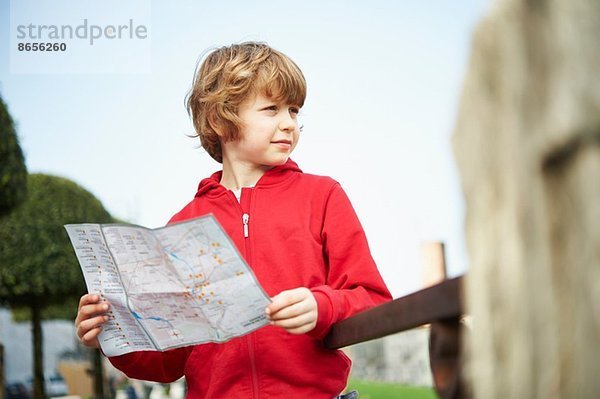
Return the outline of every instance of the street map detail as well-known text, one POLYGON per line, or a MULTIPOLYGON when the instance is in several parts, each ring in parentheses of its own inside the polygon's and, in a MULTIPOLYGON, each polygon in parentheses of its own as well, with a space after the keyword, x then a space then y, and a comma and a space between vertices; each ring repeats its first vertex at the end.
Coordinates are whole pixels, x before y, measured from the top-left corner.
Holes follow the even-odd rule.
POLYGON ((139 350, 164 350, 206 342, 222 342, 248 333, 268 324, 264 311, 270 300, 228 236, 212 215, 202 217, 152 230, 138 226, 110 224, 73 224, 65 226, 82 269, 88 290, 110 303, 109 318, 99 336, 100 347, 107 356, 115 356, 139 350))

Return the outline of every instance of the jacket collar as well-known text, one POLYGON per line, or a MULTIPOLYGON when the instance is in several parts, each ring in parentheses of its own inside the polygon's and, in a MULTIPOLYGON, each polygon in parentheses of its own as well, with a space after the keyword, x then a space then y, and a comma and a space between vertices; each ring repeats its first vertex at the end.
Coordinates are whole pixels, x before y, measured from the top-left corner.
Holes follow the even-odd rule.
MULTIPOLYGON (((302 171, 294 161, 289 158, 285 164, 277 166, 265 172, 263 176, 258 181, 255 187, 266 188, 276 185, 281 182, 285 181, 295 173, 302 173, 302 171)), ((195 197, 207 196, 212 197, 220 196, 229 190, 220 184, 222 174, 222 170, 214 173, 209 177, 201 180, 195 197)))

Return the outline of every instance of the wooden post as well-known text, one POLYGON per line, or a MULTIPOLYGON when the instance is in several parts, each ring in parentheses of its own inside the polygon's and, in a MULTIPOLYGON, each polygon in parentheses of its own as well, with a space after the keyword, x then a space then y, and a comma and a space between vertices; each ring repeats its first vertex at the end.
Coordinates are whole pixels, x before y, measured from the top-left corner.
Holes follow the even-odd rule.
POLYGON ((441 399, 466 399, 471 397, 463 378, 463 346, 462 342, 463 338, 464 327, 459 316, 435 321, 431 323, 429 347, 429 351, 430 365, 435 389, 441 399))
POLYGON ((447 275, 445 255, 445 247, 443 242, 423 242, 420 246, 421 263, 422 273, 422 289, 439 283, 446 279, 447 275))
POLYGON ((469 397, 463 386, 461 376, 462 356, 462 347, 460 338, 461 328, 460 317, 463 313, 461 292, 463 277, 457 277, 394 300, 363 312, 335 324, 324 342, 326 347, 334 349, 382 337, 431 323, 432 333, 430 340, 430 361, 437 392, 444 399, 464 399, 469 397))
MULTIPOLYGON (((435 389, 441 399, 463 399, 468 397, 462 378, 462 345, 461 338, 462 326, 460 322, 462 315, 458 315, 442 319, 433 320, 430 324, 429 357, 431 370, 435 389)), ((447 277, 447 272, 444 242, 426 242, 421 244, 421 261, 423 276, 423 286, 428 287, 444 281, 447 277)))
POLYGON ((335 324, 324 341, 326 348, 339 348, 357 343, 379 338, 399 332, 404 331, 438 320, 445 319, 462 315, 462 303, 460 297, 460 293, 463 277, 458 277, 446 280, 439 284, 394 300, 358 314, 335 324))

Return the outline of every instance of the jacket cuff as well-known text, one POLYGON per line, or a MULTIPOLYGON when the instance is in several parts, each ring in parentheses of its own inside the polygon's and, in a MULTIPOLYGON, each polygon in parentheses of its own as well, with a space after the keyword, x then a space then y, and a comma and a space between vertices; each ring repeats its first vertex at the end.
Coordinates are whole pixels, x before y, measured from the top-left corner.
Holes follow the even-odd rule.
POLYGON ((318 314, 317 319, 317 323, 314 329, 308 332, 307 335, 311 336, 318 339, 323 339, 329 331, 333 323, 333 305, 328 295, 320 289, 322 287, 316 287, 311 290, 316 301, 318 314))
POLYGON ((126 369, 127 367, 136 363, 137 357, 137 352, 132 352, 134 353, 129 353, 117 356, 107 357, 111 364, 118 369, 126 369))

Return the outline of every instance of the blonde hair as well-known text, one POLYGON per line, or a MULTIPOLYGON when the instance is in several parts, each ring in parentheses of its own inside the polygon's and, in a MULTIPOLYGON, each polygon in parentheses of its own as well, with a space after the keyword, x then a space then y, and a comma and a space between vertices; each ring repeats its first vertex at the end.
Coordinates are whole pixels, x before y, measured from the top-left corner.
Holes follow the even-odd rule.
POLYGON ((262 94, 276 101, 281 101, 302 107, 306 96, 306 81, 299 67, 287 56, 264 43, 254 42, 245 42, 216 49, 209 53, 195 73, 192 88, 186 98, 186 105, 193 122, 196 133, 193 137, 199 137, 203 148, 218 162, 222 163, 221 139, 225 142, 238 140, 242 122, 238 115, 239 105, 254 95, 262 94))

